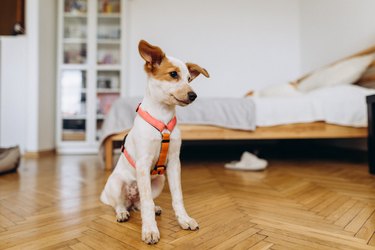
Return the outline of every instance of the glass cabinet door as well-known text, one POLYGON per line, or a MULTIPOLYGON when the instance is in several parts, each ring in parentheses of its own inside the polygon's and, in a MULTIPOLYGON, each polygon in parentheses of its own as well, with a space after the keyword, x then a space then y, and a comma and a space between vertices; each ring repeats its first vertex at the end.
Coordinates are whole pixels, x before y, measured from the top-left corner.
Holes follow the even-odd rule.
POLYGON ((121 44, 121 17, 120 13, 121 9, 121 5, 120 0, 97 0, 98 5, 97 14, 97 67, 96 98, 97 102, 96 123, 96 139, 100 140, 102 134, 101 130, 104 118, 109 111, 112 104, 120 95, 120 86, 121 78, 119 64, 120 66, 121 44))
POLYGON ((87 0, 64 0, 63 33, 63 54, 64 52, 63 61, 64 64, 85 64, 87 60, 87 0))
POLYGON ((86 72, 82 70, 64 70, 62 73, 60 90, 61 88, 61 97, 62 137, 62 141, 84 141, 86 138, 86 117, 87 111, 86 100, 86 72))
POLYGON ((98 65, 116 65, 120 64, 120 47, 121 35, 120 12, 120 0, 98 0, 98 17, 97 24, 98 22, 97 33, 97 61, 98 65))

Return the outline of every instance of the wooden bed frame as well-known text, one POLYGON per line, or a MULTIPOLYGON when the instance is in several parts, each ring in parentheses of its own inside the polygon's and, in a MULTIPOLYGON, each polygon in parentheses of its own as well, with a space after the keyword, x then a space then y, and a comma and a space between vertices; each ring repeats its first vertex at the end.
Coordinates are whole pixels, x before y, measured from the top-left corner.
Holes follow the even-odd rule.
MULTIPOLYGON (((293 124, 268 127, 259 127, 254 131, 247 131, 221 128, 216 126, 196 125, 180 125, 179 127, 182 135, 182 139, 186 141, 201 140, 264 140, 287 139, 325 139, 358 138, 367 138, 368 133, 366 128, 356 128, 333 125, 322 122, 316 122, 310 123, 293 124)), ((116 134, 109 137, 104 141, 105 159, 105 166, 106 170, 111 170, 113 166, 113 152, 116 142, 121 142, 127 130, 122 133, 116 134)))
MULTIPOLYGON (((375 126, 373 120, 375 116, 375 96, 367 97, 369 125, 368 128, 356 128, 343 126, 333 125, 322 122, 306 123, 267 127, 259 127, 254 131, 247 131, 228 129, 213 126, 191 125, 183 125, 179 126, 181 130, 183 140, 265 140, 288 139, 333 139, 368 138, 369 172, 375 175, 375 126)), ((105 168, 110 171, 113 166, 113 152, 115 145, 120 143, 127 131, 117 134, 107 137, 104 142, 105 158, 105 168)), ((374 46, 338 61, 336 63, 352 57, 375 53, 375 46, 374 46)), ((294 84, 298 84, 298 82, 310 74, 307 74, 296 80, 294 84)))

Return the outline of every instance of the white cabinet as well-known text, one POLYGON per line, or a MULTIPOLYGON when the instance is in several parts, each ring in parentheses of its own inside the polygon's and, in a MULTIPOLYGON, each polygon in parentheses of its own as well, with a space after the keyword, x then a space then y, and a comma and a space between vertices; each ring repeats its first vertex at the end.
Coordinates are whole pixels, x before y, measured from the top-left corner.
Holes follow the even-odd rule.
POLYGON ((94 153, 98 151, 98 142, 101 136, 101 129, 104 118, 112 104, 119 96, 124 95, 125 32, 124 11, 125 0, 59 0, 58 46, 57 113, 57 150, 61 153, 94 153))

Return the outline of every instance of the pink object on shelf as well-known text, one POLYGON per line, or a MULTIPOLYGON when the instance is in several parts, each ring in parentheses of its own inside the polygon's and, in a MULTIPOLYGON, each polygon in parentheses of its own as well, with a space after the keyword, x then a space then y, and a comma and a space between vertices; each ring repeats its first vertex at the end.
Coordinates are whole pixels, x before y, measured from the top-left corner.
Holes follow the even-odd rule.
POLYGON ((113 102, 119 97, 119 94, 115 93, 116 94, 110 93, 105 93, 103 94, 99 94, 97 95, 98 101, 97 113, 100 114, 106 115, 109 111, 113 102))

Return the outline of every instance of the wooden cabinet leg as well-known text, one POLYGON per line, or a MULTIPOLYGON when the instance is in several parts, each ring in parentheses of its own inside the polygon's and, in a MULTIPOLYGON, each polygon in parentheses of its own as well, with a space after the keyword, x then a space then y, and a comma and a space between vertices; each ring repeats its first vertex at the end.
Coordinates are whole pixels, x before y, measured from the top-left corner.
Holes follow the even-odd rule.
POLYGON ((375 126, 374 122, 375 116, 375 95, 373 95, 367 97, 368 113, 368 155, 369 167, 369 171, 371 174, 375 174, 375 126))

